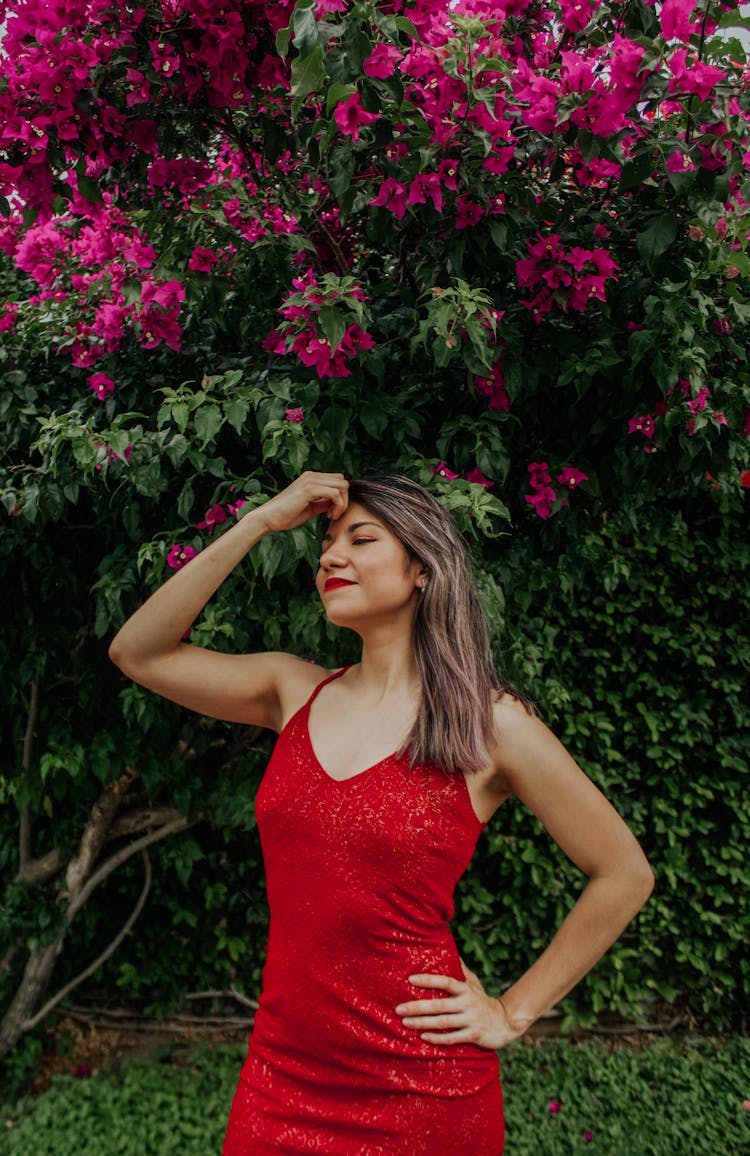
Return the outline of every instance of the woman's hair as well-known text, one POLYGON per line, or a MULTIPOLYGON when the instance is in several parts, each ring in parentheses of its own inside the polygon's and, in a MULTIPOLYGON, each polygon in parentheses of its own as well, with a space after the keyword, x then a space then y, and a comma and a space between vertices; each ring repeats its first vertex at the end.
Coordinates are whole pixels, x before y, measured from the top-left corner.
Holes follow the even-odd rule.
MULTIPOLYGON (((419 595, 414 619, 412 641, 422 685, 422 698, 415 724, 397 754, 410 759, 410 765, 432 763, 454 773, 480 770, 490 762, 489 747, 494 733, 492 707, 499 691, 516 694, 495 669, 492 658, 488 624, 478 596, 472 558, 452 515, 424 487, 401 475, 373 473, 349 483, 348 498, 379 518, 403 544, 410 559, 418 559, 427 570, 427 585, 419 595)), ((519 696, 530 710, 528 701, 519 696)))

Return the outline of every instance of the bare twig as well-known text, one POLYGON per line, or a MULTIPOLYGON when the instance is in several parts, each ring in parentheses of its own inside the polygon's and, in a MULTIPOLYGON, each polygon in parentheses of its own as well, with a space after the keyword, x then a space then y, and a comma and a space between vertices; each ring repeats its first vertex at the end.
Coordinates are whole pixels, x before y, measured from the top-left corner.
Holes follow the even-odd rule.
POLYGON ((150 860, 147 852, 143 849, 142 854, 144 869, 144 883, 141 893, 134 909, 122 928, 107 947, 92 963, 61 989, 29 1020, 24 1025, 24 1031, 30 1031, 49 1014, 51 1010, 75 988, 98 969, 114 952, 134 925, 144 906, 151 884, 152 875, 150 860))
POLYGON ((233 988, 227 991, 220 990, 216 991, 207 991, 190 993, 186 993, 184 997, 186 1000, 190 1000, 210 998, 232 998, 244 1006, 257 1010, 260 1005, 257 1000, 248 997, 233 988))

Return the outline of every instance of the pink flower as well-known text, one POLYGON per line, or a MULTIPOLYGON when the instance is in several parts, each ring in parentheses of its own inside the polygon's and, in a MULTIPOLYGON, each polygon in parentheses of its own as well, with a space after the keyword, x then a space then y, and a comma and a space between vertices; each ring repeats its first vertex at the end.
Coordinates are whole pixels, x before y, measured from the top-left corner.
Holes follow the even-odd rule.
POLYGON ((222 505, 217 504, 207 510, 203 521, 196 524, 198 529, 207 529, 209 536, 212 535, 215 526, 221 524, 226 521, 226 513, 222 505))
POLYGON ((401 53, 395 46, 386 44, 382 42, 375 45, 371 54, 363 61, 363 69, 367 76, 386 79, 391 76, 395 70, 396 64, 401 58, 401 53))
POLYGON ((548 1109, 551 1115, 556 1115, 561 1111, 562 1107, 562 1102, 554 1100, 549 1101, 548 1109))
POLYGON ((335 109, 334 118, 341 132, 349 136, 356 142, 359 138, 360 127, 369 125, 379 118, 379 114, 369 113, 361 107, 361 97, 359 93, 354 93, 345 101, 340 102, 335 109))
POLYGON ((579 470, 574 468, 568 468, 566 467, 557 475, 556 480, 562 485, 567 485, 571 490, 577 487, 581 482, 589 480, 588 476, 579 470))
POLYGON ((174 544, 169 551, 167 555, 167 563, 170 568, 176 569, 180 569, 188 563, 197 553, 193 548, 179 544, 174 544))
POLYGON ((666 40, 676 39, 686 43, 691 33, 691 23, 689 18, 695 6, 695 0, 664 0, 660 13, 660 19, 662 34, 666 40))
POLYGON ((192 252, 188 262, 188 268, 194 271, 205 272, 207 273, 211 271, 212 267, 218 260, 217 254, 210 249, 202 247, 195 247, 192 252))
POLYGON ((115 382, 103 373, 99 372, 88 377, 89 388, 96 396, 99 400, 103 401, 115 391, 115 382))
POLYGON ((304 417, 303 408, 290 408, 285 410, 285 417, 288 422, 295 424, 302 424, 304 417))
POLYGON ((594 1134, 589 1130, 585 1130, 583 1135, 585 1143, 591 1143, 594 1138, 594 1134))
POLYGON ((378 195, 370 201, 370 205, 384 207, 395 214, 401 221, 406 213, 407 201, 407 187, 393 178, 387 178, 381 183, 378 195))
POLYGON ((432 473, 451 481, 456 479, 460 476, 451 470, 444 461, 440 461, 436 467, 430 467, 432 473))
POLYGON ((247 504, 247 500, 243 499, 238 499, 236 502, 227 504, 227 509, 232 515, 237 516, 239 510, 246 504, 247 504))
POLYGON ((474 377, 474 387, 478 394, 489 398, 489 409, 508 413, 510 409, 510 402, 505 388, 502 362, 498 360, 494 366, 490 377, 484 378, 474 377))
POLYGON ((495 485, 495 482, 487 479, 479 469, 476 467, 466 475, 466 480, 471 483, 480 485, 487 489, 488 489, 495 485))
POLYGON ((639 431, 647 438, 653 438, 655 429, 652 414, 647 414, 631 418, 628 423, 628 432, 633 433, 639 431))
POLYGON ((707 400, 710 396, 710 390, 703 386, 698 392, 694 399, 688 400, 687 404, 690 411, 693 415, 706 409, 707 404, 707 400))

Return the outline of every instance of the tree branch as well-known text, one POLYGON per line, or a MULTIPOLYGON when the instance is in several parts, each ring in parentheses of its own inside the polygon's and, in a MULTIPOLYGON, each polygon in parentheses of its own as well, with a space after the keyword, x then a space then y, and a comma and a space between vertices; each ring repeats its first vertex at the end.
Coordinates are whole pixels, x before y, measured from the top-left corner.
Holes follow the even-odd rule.
POLYGON ((176 809, 171 807, 149 808, 131 811, 121 815, 112 823, 106 838, 106 843, 127 835, 131 835, 154 829, 182 817, 176 809))
POLYGON ((212 990, 192 993, 188 993, 183 997, 187 1000, 191 1000, 209 998, 232 998, 244 1006, 256 1010, 260 1007, 257 1000, 248 997, 232 988, 228 991, 220 990, 214 991, 212 990))
POLYGON ((53 849, 43 856, 29 861, 24 866, 19 868, 15 881, 31 885, 43 882, 52 877, 65 866, 57 850, 53 849))
POLYGON ((24 1032, 31 1030, 48 1015, 51 1010, 75 988, 98 969, 114 952, 134 925, 143 908, 150 889, 152 876, 150 860, 147 852, 143 849, 142 854, 144 866, 144 883, 141 893, 134 909, 120 931, 106 948, 92 963, 61 989, 30 1019, 24 1025, 24 1032))
POLYGON ((98 858, 104 844, 108 832, 118 810, 123 797, 138 774, 134 769, 127 766, 125 772, 115 781, 106 785, 93 805, 76 854, 67 865, 65 886, 69 896, 74 899, 83 879, 87 876, 98 858))
POLYGON ((200 819, 189 822, 184 816, 173 822, 165 825, 128 845, 110 857, 89 879, 83 888, 72 898, 67 911, 68 924, 86 902, 96 887, 115 870, 135 854, 156 842, 196 824, 200 819))

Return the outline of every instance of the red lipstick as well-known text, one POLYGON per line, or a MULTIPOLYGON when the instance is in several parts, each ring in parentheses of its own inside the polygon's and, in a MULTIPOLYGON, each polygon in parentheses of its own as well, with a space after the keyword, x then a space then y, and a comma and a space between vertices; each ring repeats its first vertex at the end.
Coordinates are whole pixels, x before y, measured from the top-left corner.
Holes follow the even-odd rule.
POLYGON ((327 590, 335 588, 335 587, 356 584, 347 580, 339 578, 330 578, 326 581, 324 589, 327 590))

